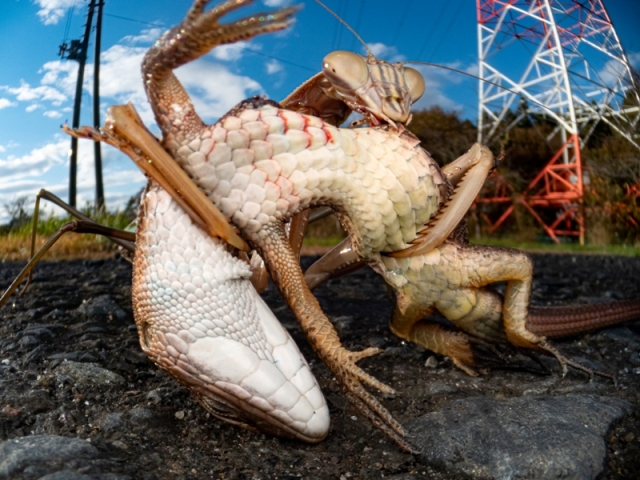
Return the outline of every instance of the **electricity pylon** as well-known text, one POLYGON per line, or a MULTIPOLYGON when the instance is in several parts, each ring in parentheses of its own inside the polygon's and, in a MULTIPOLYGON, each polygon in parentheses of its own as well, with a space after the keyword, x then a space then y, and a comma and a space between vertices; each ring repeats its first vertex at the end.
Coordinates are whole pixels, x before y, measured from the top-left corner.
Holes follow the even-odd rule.
MULTIPOLYGON (((544 117, 554 122, 556 127, 546 139, 549 143, 559 137, 561 146, 544 167, 517 199, 542 226, 547 234, 557 242, 559 235, 577 236, 584 242, 584 221, 582 207, 585 180, 580 151, 601 121, 639 148, 638 139, 632 135, 640 119, 640 100, 630 65, 602 0, 477 0, 479 69, 479 76, 493 83, 479 82, 478 141, 484 144, 499 138, 528 116, 544 117), (541 215, 542 209, 554 209, 554 215, 541 215), (502 90, 497 85, 506 87, 512 91, 502 90)), ((507 207, 500 218, 491 225, 490 232, 499 227, 514 210, 514 201, 503 186, 502 193, 481 199, 479 203, 502 203, 507 207)))

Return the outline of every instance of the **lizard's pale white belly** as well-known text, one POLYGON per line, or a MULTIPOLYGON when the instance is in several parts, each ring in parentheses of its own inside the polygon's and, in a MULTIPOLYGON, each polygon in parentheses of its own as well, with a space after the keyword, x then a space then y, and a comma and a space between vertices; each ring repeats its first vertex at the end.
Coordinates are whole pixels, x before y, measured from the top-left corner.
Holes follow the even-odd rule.
POLYGON ((167 370, 193 391, 199 400, 208 393, 222 398, 241 410, 252 412, 253 417, 275 423, 286 434, 310 441, 318 441, 327 435, 329 424, 328 409, 321 391, 306 362, 291 338, 251 285, 249 265, 230 254, 225 243, 210 237, 196 226, 167 193, 158 187, 150 187, 144 195, 137 237, 133 288, 134 310, 143 348, 152 360, 167 370))

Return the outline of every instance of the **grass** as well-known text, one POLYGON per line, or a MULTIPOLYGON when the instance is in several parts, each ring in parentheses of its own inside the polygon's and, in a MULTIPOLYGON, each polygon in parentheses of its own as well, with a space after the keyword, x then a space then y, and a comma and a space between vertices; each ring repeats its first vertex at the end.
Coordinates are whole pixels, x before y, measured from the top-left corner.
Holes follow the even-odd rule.
MULTIPOLYGON (((473 244, 509 247, 532 252, 615 255, 628 256, 640 256, 640 246, 612 245, 589 245, 581 246, 576 243, 560 243, 525 242, 512 237, 488 237, 471 240, 473 244)), ((100 235, 67 233, 55 244, 44 258, 64 260, 73 259, 104 258, 111 256, 118 248, 112 243, 100 235)), ((0 262, 6 260, 27 260, 30 256, 32 222, 25 222, 22 226, 0 234, 0 262)), ((342 240, 341 232, 335 226, 335 221, 324 219, 324 226, 315 224, 304 241, 303 254, 323 254, 342 240)), ((101 224, 121 229, 127 228, 131 221, 132 215, 129 210, 114 212, 98 213, 85 208, 84 213, 101 224)), ((36 241, 36 249, 43 245, 50 236, 72 219, 68 217, 58 217, 51 215, 38 221, 36 241)))
POLYGON ((514 238, 485 237, 471 240, 473 244, 494 246, 509 247, 531 252, 556 253, 593 254, 631 256, 640 256, 640 246, 616 245, 591 245, 587 244, 582 246, 577 243, 560 243, 524 242, 514 238))
MULTIPOLYGON (((51 248, 44 258, 49 260, 92 259, 109 257, 117 250, 117 246, 104 237, 93 234, 84 234, 66 233, 51 248)), ((18 227, 0 234, 0 261, 13 260, 26 260, 30 258, 32 227, 32 221, 27 221, 18 227)), ((106 212, 97 213, 91 209, 86 209, 82 212, 100 224, 120 229, 126 229, 132 221, 132 215, 128 211, 106 212)), ((67 223, 74 220, 70 217, 57 217, 52 214, 39 220, 36 232, 36 250, 40 248, 47 240, 51 236, 67 223)))

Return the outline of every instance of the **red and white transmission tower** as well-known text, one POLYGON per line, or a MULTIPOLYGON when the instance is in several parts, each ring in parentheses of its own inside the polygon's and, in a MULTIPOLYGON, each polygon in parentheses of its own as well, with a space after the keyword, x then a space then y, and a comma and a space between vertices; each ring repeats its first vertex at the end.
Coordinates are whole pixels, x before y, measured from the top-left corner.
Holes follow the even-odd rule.
MULTIPOLYGON (((603 122, 640 149, 633 132, 640 119, 640 102, 630 65, 602 0, 477 0, 479 76, 493 83, 479 82, 478 140, 483 144, 500 137, 529 115, 543 116, 555 122, 556 127, 546 140, 550 142, 559 135, 561 147, 517 199, 535 217, 549 236, 557 242, 559 235, 578 236, 582 244, 584 237, 584 224, 581 206, 583 195, 583 172, 580 152, 599 122, 603 122), (554 209, 554 216, 538 214, 542 209, 554 209), (497 86, 508 87, 509 92, 497 86)), ((490 232, 499 227, 514 209, 513 199, 503 184, 494 196, 480 199, 480 203, 502 203, 507 207, 501 217, 491 225, 490 232)))

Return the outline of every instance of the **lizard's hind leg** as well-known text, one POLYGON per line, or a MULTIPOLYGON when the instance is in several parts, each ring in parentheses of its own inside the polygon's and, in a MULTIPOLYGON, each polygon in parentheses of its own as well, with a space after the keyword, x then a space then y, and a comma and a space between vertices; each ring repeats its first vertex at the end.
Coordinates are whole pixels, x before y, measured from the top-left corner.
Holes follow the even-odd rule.
POLYGON ((449 357, 456 366, 472 377, 482 373, 487 373, 490 368, 513 366, 508 358, 494 346, 498 342, 506 343, 501 317, 501 298, 496 293, 480 291, 486 295, 477 295, 478 292, 467 290, 468 294, 476 299, 475 305, 468 314, 452 323, 463 331, 456 331, 427 318, 438 308, 438 301, 435 306, 427 307, 420 305, 419 295, 410 296, 399 291, 390 327, 393 333, 402 338, 417 344, 437 354, 449 357))
MULTIPOLYGON (((502 316, 504 328, 504 332, 509 343, 517 347, 540 351, 555 357, 562 369, 562 376, 566 375, 568 365, 587 373, 592 377, 596 374, 609 378, 613 378, 610 374, 593 370, 564 356, 542 336, 536 334, 527 329, 526 324, 533 277, 533 264, 528 255, 517 250, 502 248, 470 246, 458 250, 464 270, 463 275, 469 277, 469 287, 478 288, 479 299, 485 296, 481 288, 491 283, 506 281, 507 285, 502 306, 502 316)), ((466 322, 463 317, 453 323, 466 322)))

